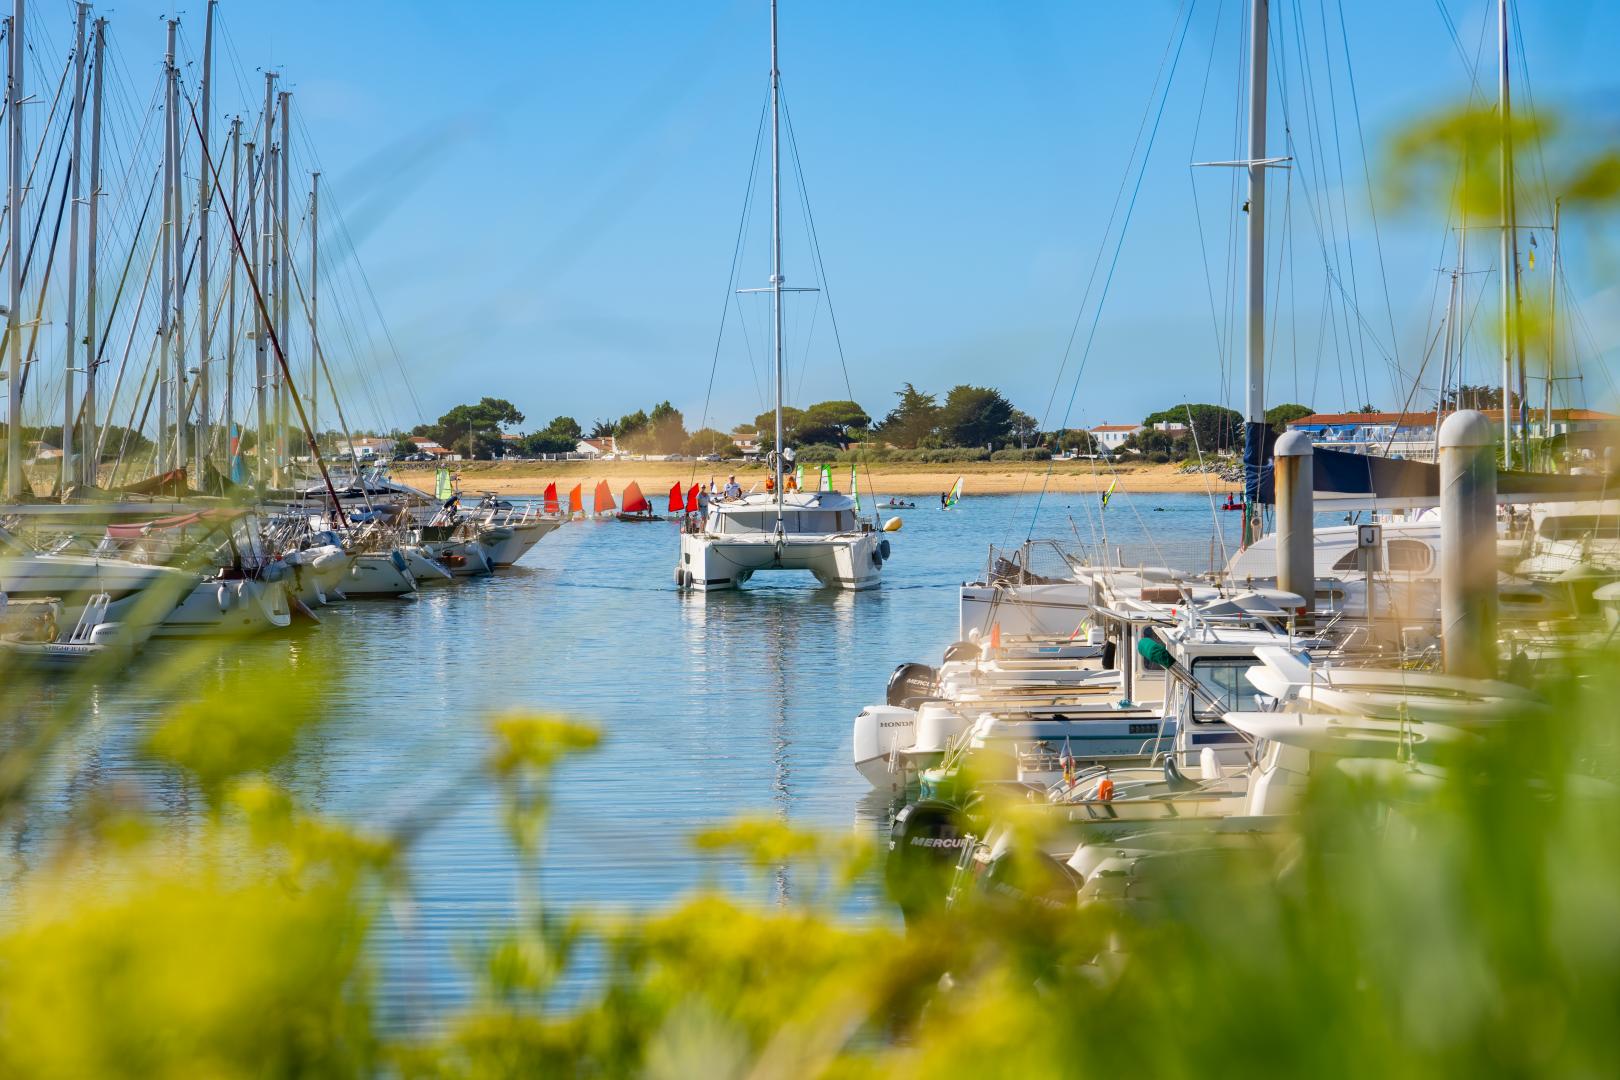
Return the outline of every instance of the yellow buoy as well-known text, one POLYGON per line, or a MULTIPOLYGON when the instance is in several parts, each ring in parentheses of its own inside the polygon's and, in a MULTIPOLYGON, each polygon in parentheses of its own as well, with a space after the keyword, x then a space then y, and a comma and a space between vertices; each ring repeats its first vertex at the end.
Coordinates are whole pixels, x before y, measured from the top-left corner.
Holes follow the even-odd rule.
POLYGON ((903 522, 902 518, 898 516, 894 516, 887 520, 883 525, 883 531, 888 532, 897 532, 902 528, 903 522))

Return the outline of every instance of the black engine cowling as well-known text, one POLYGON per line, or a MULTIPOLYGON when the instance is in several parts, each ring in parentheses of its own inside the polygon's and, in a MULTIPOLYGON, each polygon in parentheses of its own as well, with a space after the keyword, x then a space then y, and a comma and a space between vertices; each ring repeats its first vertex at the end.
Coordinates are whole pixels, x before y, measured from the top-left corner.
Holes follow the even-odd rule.
POLYGON ((897 667, 889 678, 886 694, 886 703, 893 707, 913 708, 917 702, 933 697, 936 691, 937 671, 928 665, 917 663, 906 663, 897 667))
POLYGON ((973 842, 970 823, 964 811, 956 805, 938 800, 927 799, 907 804, 896 814, 891 824, 885 873, 890 894, 908 919, 922 912, 941 908, 946 901, 954 873, 964 851, 973 842))

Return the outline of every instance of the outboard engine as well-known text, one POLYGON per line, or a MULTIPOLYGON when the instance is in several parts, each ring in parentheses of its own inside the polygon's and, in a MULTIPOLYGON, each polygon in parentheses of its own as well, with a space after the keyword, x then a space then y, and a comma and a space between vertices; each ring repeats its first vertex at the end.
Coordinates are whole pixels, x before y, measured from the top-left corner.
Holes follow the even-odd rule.
POLYGON ((959 641, 950 645, 944 652, 944 662, 960 661, 971 662, 982 658, 982 649, 977 643, 970 641, 959 641))
POLYGON ((958 864, 965 850, 974 842, 969 819, 962 808, 946 801, 926 799, 908 804, 897 813, 891 824, 885 872, 888 891, 908 921, 926 912, 944 907, 958 864))
POLYGON ((1024 849, 1007 838, 996 844, 976 881, 977 891, 986 899, 994 898, 1020 906, 1031 904, 1051 908, 1074 908, 1083 879, 1075 869, 1043 851, 1024 849))
POLYGON ((936 692, 937 670, 922 663, 907 663, 896 667, 887 684, 886 703, 891 706, 906 708, 914 708, 917 702, 933 697, 936 692))

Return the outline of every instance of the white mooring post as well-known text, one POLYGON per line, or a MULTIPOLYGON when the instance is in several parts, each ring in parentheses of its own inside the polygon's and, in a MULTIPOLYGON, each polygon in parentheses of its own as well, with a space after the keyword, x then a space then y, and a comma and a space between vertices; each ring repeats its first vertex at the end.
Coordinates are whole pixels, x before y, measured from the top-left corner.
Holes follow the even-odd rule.
POLYGON ((1314 450, 1310 437, 1302 431, 1288 431, 1277 440, 1274 450, 1276 490, 1278 586, 1281 591, 1296 594, 1305 600, 1305 615, 1313 608, 1315 599, 1314 516, 1314 450))
POLYGON ((1441 609, 1444 662, 1448 674, 1485 678, 1494 677, 1497 666, 1496 462, 1492 424, 1480 410, 1461 410, 1446 419, 1439 432, 1439 470, 1441 526, 1441 609))

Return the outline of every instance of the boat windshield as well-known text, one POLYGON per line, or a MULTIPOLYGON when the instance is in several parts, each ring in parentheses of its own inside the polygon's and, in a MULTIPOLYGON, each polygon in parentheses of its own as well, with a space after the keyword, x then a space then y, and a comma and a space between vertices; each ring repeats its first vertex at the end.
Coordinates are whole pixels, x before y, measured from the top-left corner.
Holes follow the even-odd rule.
POLYGON ((1195 719, 1204 722, 1213 722, 1221 719, 1209 707, 1210 702, 1218 703, 1224 711, 1251 711, 1258 708, 1256 699, 1259 691, 1243 674, 1259 661, 1251 657, 1198 658, 1191 664, 1191 671, 1202 692, 1195 711, 1195 719))
MULTIPOLYGON (((783 529, 788 534, 804 534, 821 535, 852 531, 854 527, 854 515, 852 510, 807 510, 785 509, 782 514, 783 529)), ((709 532, 719 535, 739 535, 775 532, 777 516, 773 509, 765 511, 729 511, 712 515, 709 524, 709 532)))

